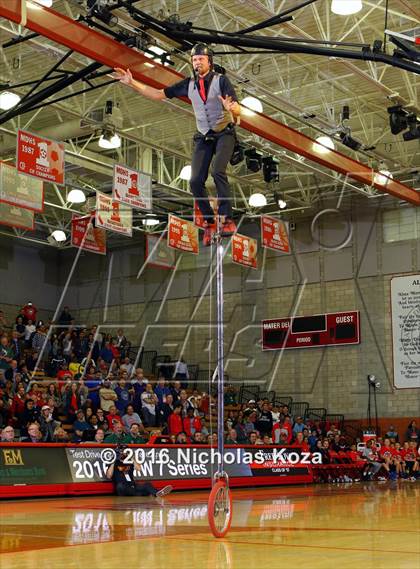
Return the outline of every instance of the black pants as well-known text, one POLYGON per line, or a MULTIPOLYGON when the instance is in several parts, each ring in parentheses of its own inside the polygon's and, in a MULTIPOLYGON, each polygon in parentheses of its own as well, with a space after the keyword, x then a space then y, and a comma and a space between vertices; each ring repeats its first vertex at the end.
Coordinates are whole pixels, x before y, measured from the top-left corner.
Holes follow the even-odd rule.
POLYGON ((219 216, 232 217, 232 211, 230 189, 226 173, 226 169, 232 155, 235 143, 235 136, 233 128, 228 128, 219 133, 214 133, 214 142, 206 142, 205 137, 199 133, 194 136, 191 168, 192 170, 190 184, 191 190, 205 219, 212 220, 214 216, 213 210, 209 202, 208 194, 205 187, 205 183, 208 177, 210 164, 214 156, 211 174, 217 190, 219 216))
POLYGON ((152 495, 156 497, 157 491, 152 484, 147 482, 142 484, 136 484, 135 487, 128 484, 118 483, 116 486, 116 492, 118 496, 147 496, 152 495))

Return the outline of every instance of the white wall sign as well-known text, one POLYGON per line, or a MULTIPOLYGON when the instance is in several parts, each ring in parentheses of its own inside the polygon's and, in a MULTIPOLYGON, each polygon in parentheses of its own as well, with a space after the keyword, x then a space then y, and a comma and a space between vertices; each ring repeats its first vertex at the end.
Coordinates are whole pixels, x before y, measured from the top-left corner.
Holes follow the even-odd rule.
POLYGON ((391 281, 391 306, 393 350, 393 362, 394 384, 396 388, 420 388, 420 275, 410 275, 412 276, 394 277, 391 281))

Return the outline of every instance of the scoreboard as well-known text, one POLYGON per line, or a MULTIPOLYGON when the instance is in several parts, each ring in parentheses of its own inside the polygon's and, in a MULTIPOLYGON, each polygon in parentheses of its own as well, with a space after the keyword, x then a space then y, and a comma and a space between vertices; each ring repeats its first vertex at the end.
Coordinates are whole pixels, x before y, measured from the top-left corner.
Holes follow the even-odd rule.
POLYGON ((271 319, 262 321, 262 350, 271 350, 329 346, 360 344, 360 326, 359 311, 327 313, 310 316, 305 316, 271 319))

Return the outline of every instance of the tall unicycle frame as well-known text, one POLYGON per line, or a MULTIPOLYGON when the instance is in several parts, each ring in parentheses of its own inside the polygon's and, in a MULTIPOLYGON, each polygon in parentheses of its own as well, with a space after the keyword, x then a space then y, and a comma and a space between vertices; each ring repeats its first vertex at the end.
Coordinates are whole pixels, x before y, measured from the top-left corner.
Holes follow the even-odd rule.
POLYGON ((223 259, 224 255, 222 242, 220 218, 217 214, 217 229, 215 237, 216 249, 216 293, 217 321, 216 327, 217 333, 217 433, 218 467, 212 478, 212 487, 208 502, 208 520, 213 535, 218 538, 224 537, 229 531, 232 518, 232 498, 229 486, 228 476, 224 469, 224 318, 223 267, 223 259))

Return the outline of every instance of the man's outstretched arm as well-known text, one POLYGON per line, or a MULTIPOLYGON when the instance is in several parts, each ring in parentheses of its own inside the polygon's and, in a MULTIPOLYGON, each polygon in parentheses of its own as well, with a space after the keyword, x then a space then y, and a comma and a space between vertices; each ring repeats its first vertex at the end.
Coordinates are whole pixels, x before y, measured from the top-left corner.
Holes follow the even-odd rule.
POLYGON ((130 69, 125 70, 121 68, 115 68, 115 72, 112 76, 117 79, 123 84, 128 86, 132 88, 149 99, 154 100, 162 100, 166 99, 166 96, 164 90, 160 90, 146 85, 139 81, 133 79, 130 69))

